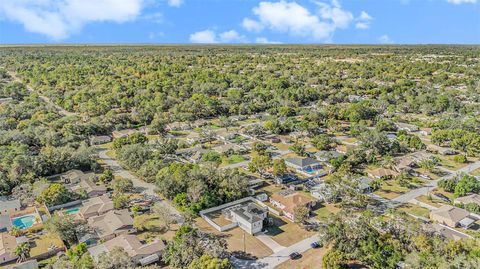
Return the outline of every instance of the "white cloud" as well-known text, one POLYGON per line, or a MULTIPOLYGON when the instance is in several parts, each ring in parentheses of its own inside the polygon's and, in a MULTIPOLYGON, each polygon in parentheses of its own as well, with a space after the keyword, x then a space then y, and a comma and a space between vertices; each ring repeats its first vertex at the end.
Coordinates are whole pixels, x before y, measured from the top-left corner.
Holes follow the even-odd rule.
POLYGON ((262 30, 263 30, 264 26, 260 23, 256 21, 249 18, 244 18, 242 25, 246 30, 250 31, 259 32, 262 30))
POLYGON ((233 30, 228 31, 218 34, 214 31, 206 29, 202 31, 196 32, 190 35, 190 42, 195 43, 212 43, 210 44, 217 43, 244 43, 248 41, 244 35, 240 35, 237 31, 233 30))
POLYGON ((362 11, 359 17, 356 18, 356 21, 355 28, 360 29, 366 29, 370 28, 371 21, 373 20, 373 16, 372 18, 367 12, 363 11, 362 11))
MULTIPOLYGON (((290 2, 283 0, 274 2, 262 1, 252 11, 256 18, 244 18, 242 24, 246 30, 254 32, 260 32, 266 29, 277 32, 286 33, 292 36, 297 36, 304 37, 319 41, 329 42, 336 29, 345 29, 349 27, 352 22, 357 21, 351 12, 343 9, 338 0, 333 0, 329 3, 321 2, 315 2, 318 8, 316 11, 312 11, 294 1, 290 2)), ((360 27, 368 28, 371 17, 362 19, 359 17, 357 22, 364 23, 360 27)))
POLYGON ((193 43, 218 43, 216 39, 216 33, 210 30, 203 30, 205 31, 201 31, 191 34, 190 37, 190 41, 193 43))
POLYGON ((328 23, 321 21, 319 17, 311 13, 309 10, 295 2, 287 2, 282 0, 278 2, 260 2, 258 6, 253 9, 253 13, 256 15, 258 20, 254 20, 249 18, 244 19, 243 26, 248 30, 259 30, 265 28, 275 31, 287 33, 294 36, 310 37, 316 40, 329 38, 333 32, 335 27, 328 23))
POLYGON ((219 38, 222 43, 231 43, 235 42, 238 43, 243 43, 246 41, 246 37, 242 35, 240 35, 237 31, 233 30, 229 30, 231 31, 222 32, 224 33, 219 34, 219 38))
POLYGON ((456 5, 468 3, 474 4, 477 3, 477 0, 445 0, 449 3, 456 4, 456 5))
POLYGON ((343 10, 340 5, 338 1, 332 1, 331 5, 324 3, 316 3, 318 4, 320 8, 319 13, 322 18, 327 20, 331 20, 333 22, 334 26, 340 28, 344 29, 347 28, 354 18, 351 12, 343 10))
POLYGON ((183 3, 185 1, 181 0, 168 0, 168 5, 174 7, 180 7, 183 3))
POLYGON ((73 33, 80 30, 85 25, 92 22, 98 22, 107 21, 121 23, 133 20, 140 14, 143 4, 143 0, 65 0, 61 1, 51 0, 17 0, 15 1, 1 1, 0 8, 0 18, 21 23, 27 31, 33 32, 46 35, 52 39, 59 40, 66 38, 73 33))
POLYGON ((393 39, 392 41, 388 35, 383 35, 378 38, 378 39, 380 43, 385 44, 392 44, 394 43, 393 39))
POLYGON ((271 41, 269 40, 265 37, 257 37, 255 41, 257 42, 255 43, 264 44, 281 44, 281 42, 271 41))

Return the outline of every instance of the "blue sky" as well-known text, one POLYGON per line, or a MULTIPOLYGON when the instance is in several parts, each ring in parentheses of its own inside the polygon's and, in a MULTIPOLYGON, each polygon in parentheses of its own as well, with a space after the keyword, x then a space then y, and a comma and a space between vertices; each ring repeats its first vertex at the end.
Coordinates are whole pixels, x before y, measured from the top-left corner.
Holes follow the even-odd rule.
POLYGON ((85 0, 0 0, 0 44, 51 43, 339 43, 390 43, 403 44, 436 43, 480 44, 480 0, 262 0, 85 0))

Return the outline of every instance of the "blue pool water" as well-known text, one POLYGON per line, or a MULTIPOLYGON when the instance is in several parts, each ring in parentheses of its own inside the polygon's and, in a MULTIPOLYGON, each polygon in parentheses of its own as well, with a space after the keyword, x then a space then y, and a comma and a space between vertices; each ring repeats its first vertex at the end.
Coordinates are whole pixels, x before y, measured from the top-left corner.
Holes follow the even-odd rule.
POLYGON ((26 215, 21 217, 13 219, 12 222, 13 224, 21 229, 25 229, 31 227, 35 222, 35 218, 37 218, 33 215, 26 215))
POLYGON ((308 173, 313 173, 321 170, 321 168, 317 168, 308 167, 304 168, 304 171, 308 173))
POLYGON ((65 213, 68 214, 73 214, 79 211, 80 208, 76 207, 77 208, 72 208, 65 210, 65 213))

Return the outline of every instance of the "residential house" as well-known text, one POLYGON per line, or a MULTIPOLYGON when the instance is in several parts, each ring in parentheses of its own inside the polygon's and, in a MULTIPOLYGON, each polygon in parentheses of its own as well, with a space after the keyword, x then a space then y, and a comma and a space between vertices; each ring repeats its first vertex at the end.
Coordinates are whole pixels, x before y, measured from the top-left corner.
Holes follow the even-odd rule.
POLYGON ((84 219, 87 219, 91 217, 96 216, 102 215, 114 209, 113 201, 106 195, 102 195, 100 196, 91 198, 84 202, 82 208, 80 208, 79 212, 80 216, 84 219))
POLYGON ((235 152, 243 149, 234 144, 228 143, 229 144, 225 144, 217 146, 213 148, 212 149, 218 153, 221 154, 225 154, 231 152, 235 152))
POLYGON ((379 178, 389 179, 393 178, 399 175, 399 173, 393 170, 384 168, 378 168, 373 170, 367 171, 368 176, 372 178, 381 179, 379 178))
POLYGON ((480 206, 480 195, 478 194, 472 194, 465 196, 456 198, 454 201, 455 203, 466 204, 472 204, 470 203, 476 204, 480 206))
POLYGON ((5 233, 0 233, 0 264, 2 264, 16 260, 18 257, 14 252, 18 244, 16 238, 8 233, 4 232, 5 233))
POLYGON ((217 132, 216 132, 215 136, 217 137, 215 138, 225 141, 229 141, 235 139, 235 138, 237 134, 235 132, 231 131, 222 130, 217 132))
POLYGON ((101 255, 103 254, 107 254, 115 248, 120 248, 124 250, 132 260, 136 264, 144 266, 160 260, 162 253, 165 248, 165 244, 160 240, 155 240, 150 243, 145 243, 140 240, 136 235, 123 234, 101 244, 88 248, 88 251, 95 262, 98 262, 101 255))
POLYGON ((321 162, 328 162, 333 159, 337 159, 337 158, 342 156, 345 155, 341 153, 334 150, 326 151, 328 150, 321 150, 323 151, 316 152, 314 155, 317 160, 321 162))
POLYGON ((201 143, 204 140, 199 133, 195 132, 189 132, 185 138, 185 141, 191 145, 196 143, 199 142, 201 143))
POLYGON ((61 175, 61 179, 64 183, 69 184, 78 184, 83 179, 93 179, 95 178, 95 174, 90 172, 88 173, 84 173, 83 171, 77 170, 69 170, 61 175))
POLYGON ((399 122, 394 124, 397 126, 398 130, 404 130, 408 132, 415 132, 419 131, 419 127, 415 125, 406 123, 401 123, 399 122))
POLYGON ((316 160, 308 157, 304 158, 305 157, 294 157, 292 158, 287 158, 285 159, 285 163, 287 166, 292 168, 300 172, 302 172, 311 173, 316 171, 321 170, 322 167, 319 161, 316 160))
POLYGON ((128 211, 129 210, 112 210, 102 215, 89 218, 88 223, 93 229, 97 238, 103 240, 108 240, 115 237, 119 235, 132 233, 137 230, 133 227, 133 220, 128 211))
POLYGON ((89 142, 90 140, 90 145, 98 145, 105 144, 111 142, 111 137, 109 136, 91 136, 89 142))
POLYGON ((370 178, 363 176, 356 179, 357 185, 358 183, 357 188, 360 192, 365 193, 370 193, 372 190, 371 183, 372 185, 373 180, 370 178))
POLYGON ((251 235, 256 234, 262 231, 263 227, 263 222, 266 217, 267 219, 268 212, 267 208, 260 207, 256 202, 250 202, 246 204, 240 204, 223 210, 223 214, 225 215, 225 218, 237 224, 241 228, 251 235))
POLYGON ((21 204, 20 200, 16 199, 13 199, 6 196, 0 196, 0 215, 10 215, 10 214, 20 210, 21 208, 21 204))
POLYGON ((464 209, 463 209, 449 205, 443 205, 443 206, 430 212, 430 218, 435 221, 441 224, 446 225, 453 228, 460 226, 467 229, 476 221, 471 217, 471 213, 464 209))
POLYGON ((275 207, 281 210, 281 212, 284 216, 293 221, 295 220, 295 207, 300 206, 304 206, 310 209, 316 204, 316 201, 308 196, 302 193, 296 192, 292 190, 285 190, 280 192, 274 193, 269 199, 270 203, 275 207))
POLYGON ((165 129, 167 131, 176 131, 187 130, 191 129, 191 127, 189 123, 185 122, 171 122, 173 123, 166 124, 165 129))
POLYGON ((125 138, 128 137, 133 134, 141 132, 141 130, 137 129, 124 129, 122 130, 117 130, 112 132, 112 137, 115 139, 125 138))
POLYGON ((105 186, 101 185, 98 185, 89 178, 83 178, 79 183, 79 184, 71 188, 74 191, 85 191, 89 197, 93 197, 100 196, 106 194, 107 190, 105 186))
POLYGON ((297 180, 298 179, 296 175, 291 173, 286 173, 282 175, 280 175, 275 177, 274 180, 276 184, 285 184, 290 183, 297 180))
POLYGON ((38 263, 36 259, 32 259, 34 260, 29 260, 21 263, 17 263, 5 266, 4 269, 37 269, 39 268, 38 263))
POLYGON ((10 216, 11 215, 4 215, 0 214, 0 233, 9 231, 10 230, 12 226, 12 222, 10 216))
POLYGON ((454 229, 451 229, 439 224, 435 223, 432 225, 435 230, 437 233, 445 238, 453 240, 459 240, 471 238, 472 237, 468 235, 460 232, 454 229))

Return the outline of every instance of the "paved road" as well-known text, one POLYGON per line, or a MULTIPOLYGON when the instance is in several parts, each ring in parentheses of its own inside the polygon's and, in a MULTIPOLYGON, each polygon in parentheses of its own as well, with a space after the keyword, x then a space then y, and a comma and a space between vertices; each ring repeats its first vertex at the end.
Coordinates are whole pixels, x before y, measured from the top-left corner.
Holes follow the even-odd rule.
POLYGON ((172 214, 175 215, 178 224, 182 224, 184 222, 183 218, 179 212, 175 208, 165 201, 160 198, 155 192, 156 187, 154 184, 146 182, 140 179, 123 168, 116 160, 111 158, 106 154, 108 150, 102 149, 98 150, 99 158, 105 162, 110 168, 113 172, 114 175, 119 176, 123 178, 129 179, 132 181, 135 188, 145 194, 157 197, 159 203, 160 203, 167 208, 169 208, 172 214))
POLYGON ((70 112, 64 109, 56 104, 49 98, 45 96, 40 94, 40 92, 36 91, 27 84, 22 82, 16 75, 14 72, 9 72, 10 76, 12 77, 14 81, 19 82, 25 84, 26 87, 28 91, 33 93, 34 92, 38 94, 40 99, 41 99, 48 104, 54 108, 59 113, 64 116, 68 116, 79 115, 76 113, 70 112))
POLYGON ((248 161, 245 161, 233 164, 227 165, 221 168, 224 169, 232 169, 237 168, 248 165, 248 164, 250 161, 251 160, 246 160, 248 161))
POLYGON ((433 180, 428 183, 427 186, 411 190, 410 192, 404 194, 392 199, 393 202, 400 203, 405 203, 418 197, 422 195, 426 195, 432 189, 437 187, 439 181, 443 179, 447 179, 452 178, 459 174, 464 173, 468 173, 480 168, 480 161, 479 161, 472 163, 458 170, 454 173, 445 176, 437 179, 438 180, 433 180))
POLYGON ((262 258, 257 260, 242 260, 235 258, 230 259, 234 265, 238 269, 272 269, 285 261, 289 260, 289 254, 293 252, 303 253, 304 252, 311 248, 310 245, 312 243, 318 241, 318 237, 319 236, 315 235, 299 242, 291 246, 285 248, 267 257, 262 258))

